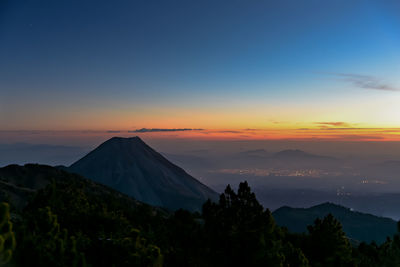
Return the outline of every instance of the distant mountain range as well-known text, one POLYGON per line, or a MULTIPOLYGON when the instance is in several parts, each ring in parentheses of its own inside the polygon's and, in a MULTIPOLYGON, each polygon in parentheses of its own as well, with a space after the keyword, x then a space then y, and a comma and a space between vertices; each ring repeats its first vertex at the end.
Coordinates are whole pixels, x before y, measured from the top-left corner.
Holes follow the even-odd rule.
POLYGON ((255 149, 253 150, 249 150, 240 152, 239 155, 244 156, 258 158, 262 158, 269 157, 271 154, 267 151, 264 149, 255 149))
POLYGON ((50 165, 69 164, 73 163, 76 159, 81 157, 87 153, 90 149, 88 147, 68 146, 59 145, 39 144, 16 143, 14 144, 0 144, 0 167, 5 166, 12 164, 40 163, 45 163, 50 165))
POLYGON ((322 156, 309 153, 305 152, 301 150, 295 149, 288 149, 290 150, 285 150, 278 152, 273 155, 273 158, 278 159, 319 159, 332 160, 336 158, 326 156, 322 156))
POLYGON ((325 203, 308 208, 291 208, 286 206, 278 209, 273 212, 273 215, 278 225, 286 227, 292 232, 302 233, 303 232, 307 232, 307 226, 312 225, 317 218, 321 218, 321 219, 330 213, 342 223, 343 229, 347 236, 352 239, 353 242, 359 242, 363 241, 368 242, 375 241, 378 243, 383 243, 386 239, 386 237, 391 236, 397 232, 397 223, 391 219, 353 211, 348 208, 338 205, 330 203, 325 203))
POLYGON ((103 143, 84 157, 73 164, 66 170, 79 174, 92 180, 111 187, 136 199, 151 205, 165 207, 174 210, 181 208, 192 210, 200 210, 203 203, 208 199, 217 200, 218 194, 188 174, 181 168, 175 165, 142 141, 139 137, 125 138, 114 137, 103 143))

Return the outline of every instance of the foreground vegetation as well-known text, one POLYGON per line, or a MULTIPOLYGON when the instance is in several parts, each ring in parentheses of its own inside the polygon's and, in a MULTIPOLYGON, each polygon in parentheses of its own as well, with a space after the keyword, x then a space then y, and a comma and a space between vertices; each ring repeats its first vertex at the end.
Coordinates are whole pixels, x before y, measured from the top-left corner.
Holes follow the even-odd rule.
POLYGON ((216 204, 209 201, 204 204, 202 214, 179 210, 173 213, 142 204, 138 205, 109 191, 105 193, 93 189, 85 179, 72 178, 55 181, 35 194, 23 211, 12 209, 12 218, 7 204, 2 204, 1 209, 0 264, 9 264, 13 266, 212 266, 400 266, 400 236, 397 234, 381 245, 361 243, 357 246, 352 245, 343 231, 340 223, 331 215, 316 220, 314 224, 309 226, 307 234, 294 234, 276 225, 270 211, 261 206, 246 182, 240 184, 237 193, 228 186, 216 204))

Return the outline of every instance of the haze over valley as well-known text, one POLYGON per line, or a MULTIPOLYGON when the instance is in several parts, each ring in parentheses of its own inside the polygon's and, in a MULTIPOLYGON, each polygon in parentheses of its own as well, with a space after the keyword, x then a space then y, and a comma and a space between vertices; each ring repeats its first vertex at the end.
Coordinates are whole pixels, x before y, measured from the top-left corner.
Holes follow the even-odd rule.
MULTIPOLYGON (((400 203, 400 180, 398 175, 400 171, 400 146, 396 143, 386 143, 372 142, 368 144, 357 142, 334 142, 280 141, 238 141, 172 140, 160 138, 147 138, 147 142, 159 151, 168 159, 217 192, 222 192, 227 184, 231 184, 235 189, 241 181, 248 181, 264 206, 274 210, 282 206, 301 207, 308 207, 325 202, 337 203, 356 210, 395 219, 400 219, 400 212, 397 207, 400 203)), ((78 159, 86 155, 100 138, 98 137, 84 145, 82 140, 66 140, 70 145, 52 145, 15 143, 0 145, 0 165, 34 163, 69 166, 78 159)), ((142 134, 142 138, 146 138, 146 134, 142 134)), ((55 142, 61 142, 54 137, 55 142)))

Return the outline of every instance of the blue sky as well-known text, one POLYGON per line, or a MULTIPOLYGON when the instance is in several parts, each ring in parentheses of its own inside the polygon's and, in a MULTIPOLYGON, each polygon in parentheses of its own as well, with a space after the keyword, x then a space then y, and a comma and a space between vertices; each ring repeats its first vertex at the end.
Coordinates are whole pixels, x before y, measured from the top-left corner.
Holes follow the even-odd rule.
MULTIPOLYGON (((351 110, 352 105, 366 111, 358 116, 349 115, 350 123, 380 125, 380 117, 372 119, 368 110, 377 103, 376 109, 390 105, 384 114, 396 109, 393 99, 399 100, 400 77, 400 3, 396 1, 1 1, 0 6, 0 123, 4 130, 28 129, 43 130, 130 128, 135 127, 170 127, 218 128, 218 121, 207 123, 211 112, 223 121, 230 120, 229 124, 221 123, 223 127, 236 128, 254 126, 268 128, 268 121, 293 119, 293 123, 311 123, 322 119, 307 109, 316 109, 316 113, 326 114, 326 120, 342 120, 345 115, 331 116, 338 109, 351 110), (184 112, 193 113, 196 118, 204 118, 197 124, 181 117, 184 112), (241 110, 245 115, 236 121, 235 110, 241 110), (380 90, 386 86, 395 90, 380 90), (166 120, 164 114, 175 118, 166 120), (258 119, 259 113, 263 113, 263 119, 258 119)), ((396 127, 400 121, 394 118, 386 118, 385 125, 396 127)))

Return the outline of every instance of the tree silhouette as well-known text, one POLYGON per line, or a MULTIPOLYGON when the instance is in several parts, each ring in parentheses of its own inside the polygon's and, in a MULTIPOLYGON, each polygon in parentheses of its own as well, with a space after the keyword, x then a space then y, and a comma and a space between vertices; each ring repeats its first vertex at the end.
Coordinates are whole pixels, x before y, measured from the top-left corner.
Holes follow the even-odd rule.
POLYGON ((12 223, 10 220, 9 204, 4 202, 0 203, 0 265, 4 265, 8 263, 11 259, 14 251, 16 247, 16 243, 14 233, 12 229, 12 223))
POLYGON ((52 213, 50 207, 46 207, 38 210, 34 216, 28 218, 24 226, 23 238, 21 238, 22 243, 20 245, 20 254, 18 258, 18 264, 24 266, 63 266, 82 267, 86 266, 86 261, 83 253, 79 252, 77 249, 77 239, 73 236, 69 236, 67 229, 61 229, 61 228, 56 215, 52 213))
POLYGON ((284 257, 281 251, 281 247, 277 237, 279 233, 275 227, 275 223, 269 210, 265 210, 257 200, 254 193, 252 193, 247 182, 242 182, 239 186, 237 194, 228 185, 224 193, 220 195, 219 203, 214 203, 210 201, 206 202, 203 207, 203 215, 206 235, 209 237, 210 253, 213 259, 213 264, 220 266, 226 266, 230 265, 234 266, 259 266, 267 264, 279 266, 283 262, 284 257))
POLYGON ((309 235, 309 246, 306 254, 313 264, 313 266, 353 266, 354 264, 351 256, 352 252, 352 249, 348 239, 342 229, 342 226, 340 222, 334 218, 332 214, 328 214, 324 219, 316 219, 313 226, 308 226, 309 235))

